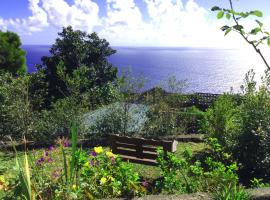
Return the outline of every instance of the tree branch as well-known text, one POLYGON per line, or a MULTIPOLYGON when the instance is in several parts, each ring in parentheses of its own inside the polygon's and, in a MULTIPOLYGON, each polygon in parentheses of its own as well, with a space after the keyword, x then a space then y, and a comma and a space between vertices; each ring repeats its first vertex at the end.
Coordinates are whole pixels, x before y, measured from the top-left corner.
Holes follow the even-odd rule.
MULTIPOLYGON (((263 55, 260 50, 254 43, 254 42, 249 40, 247 37, 248 36, 245 36, 241 30, 239 32, 241 36, 245 39, 246 42, 253 46, 254 50, 258 53, 265 64, 268 70, 270 70, 270 67, 268 63, 263 55)), ((233 19, 237 26, 238 25, 239 25, 238 21, 235 16, 234 13, 232 13, 233 19)), ((230 4, 231 10, 235 10, 233 8, 232 0, 229 0, 230 4)))

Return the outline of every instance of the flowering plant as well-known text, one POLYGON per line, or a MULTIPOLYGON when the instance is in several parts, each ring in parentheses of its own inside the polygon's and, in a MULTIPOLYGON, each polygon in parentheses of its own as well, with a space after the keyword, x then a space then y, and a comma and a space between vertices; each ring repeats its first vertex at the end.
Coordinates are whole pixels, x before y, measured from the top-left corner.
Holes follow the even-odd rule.
POLYGON ((89 155, 85 155, 80 157, 80 162, 82 166, 81 175, 82 180, 83 180, 81 185, 86 192, 90 195, 97 198, 107 198, 123 196, 129 196, 140 195, 146 192, 146 187, 142 184, 141 184, 139 175, 134 170, 132 165, 128 163, 122 162, 121 158, 110 151, 106 151, 101 147, 95 147, 93 151, 89 155))

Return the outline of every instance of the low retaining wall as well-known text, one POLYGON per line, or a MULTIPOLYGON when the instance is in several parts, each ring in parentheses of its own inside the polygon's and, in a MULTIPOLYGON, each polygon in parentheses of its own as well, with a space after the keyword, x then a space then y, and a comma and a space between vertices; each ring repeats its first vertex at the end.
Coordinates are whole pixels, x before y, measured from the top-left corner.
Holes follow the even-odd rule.
MULTIPOLYGON (((212 199, 210 194, 206 193, 196 193, 192 194, 174 195, 147 195, 147 196, 132 198, 135 200, 210 200, 212 199)), ((245 190, 251 195, 252 200, 270 200, 270 187, 266 188, 250 189, 245 190)), ((115 200, 125 200, 128 198, 115 198, 115 200)))

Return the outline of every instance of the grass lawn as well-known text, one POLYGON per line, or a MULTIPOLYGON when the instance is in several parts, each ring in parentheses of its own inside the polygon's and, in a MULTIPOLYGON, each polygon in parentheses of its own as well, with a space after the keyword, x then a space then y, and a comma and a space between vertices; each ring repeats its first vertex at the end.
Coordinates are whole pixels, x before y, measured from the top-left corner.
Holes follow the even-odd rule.
MULTIPOLYGON (((5 175, 5 177, 12 177, 16 175, 14 170, 15 164, 15 154, 12 152, 8 152, 0 151, 0 175, 5 175)), ((159 171, 158 167, 142 165, 140 164, 134 164, 134 166, 136 170, 139 174, 147 179, 155 179, 159 177, 159 171)), ((177 157, 181 157, 181 153, 186 149, 184 148, 191 148, 195 154, 196 153, 197 153, 204 150, 207 146, 203 143, 195 143, 190 142, 186 143, 179 143, 177 147, 177 151, 176 153, 177 157)), ((31 151, 31 155, 32 155, 34 159, 33 158, 34 161, 38 159, 38 157, 44 154, 44 149, 40 149, 40 150, 31 151)), ((19 152, 19 156, 17 157, 22 157, 23 153, 24 152, 19 152)))

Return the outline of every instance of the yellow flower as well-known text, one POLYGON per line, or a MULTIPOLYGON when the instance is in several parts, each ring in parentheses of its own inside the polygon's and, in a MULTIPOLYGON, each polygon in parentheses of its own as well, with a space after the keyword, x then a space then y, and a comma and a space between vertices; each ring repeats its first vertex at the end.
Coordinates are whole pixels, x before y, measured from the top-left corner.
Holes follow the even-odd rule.
POLYGON ((103 176, 100 180, 100 181, 101 184, 105 184, 107 181, 108 180, 104 177, 103 176))
POLYGON ((109 157, 114 157, 115 156, 111 151, 107 151, 109 152, 106 152, 106 155, 109 157))
POLYGON ((94 147, 94 151, 98 154, 103 152, 103 150, 102 146, 98 146, 100 147, 94 147))
POLYGON ((88 161, 82 166, 87 167, 89 168, 90 167, 90 163, 88 161))
POLYGON ((108 176, 108 180, 111 180, 109 181, 114 182, 115 179, 111 176, 108 176))
POLYGON ((72 186, 73 191, 74 190, 78 189, 77 188, 77 187, 74 183, 72 186))

